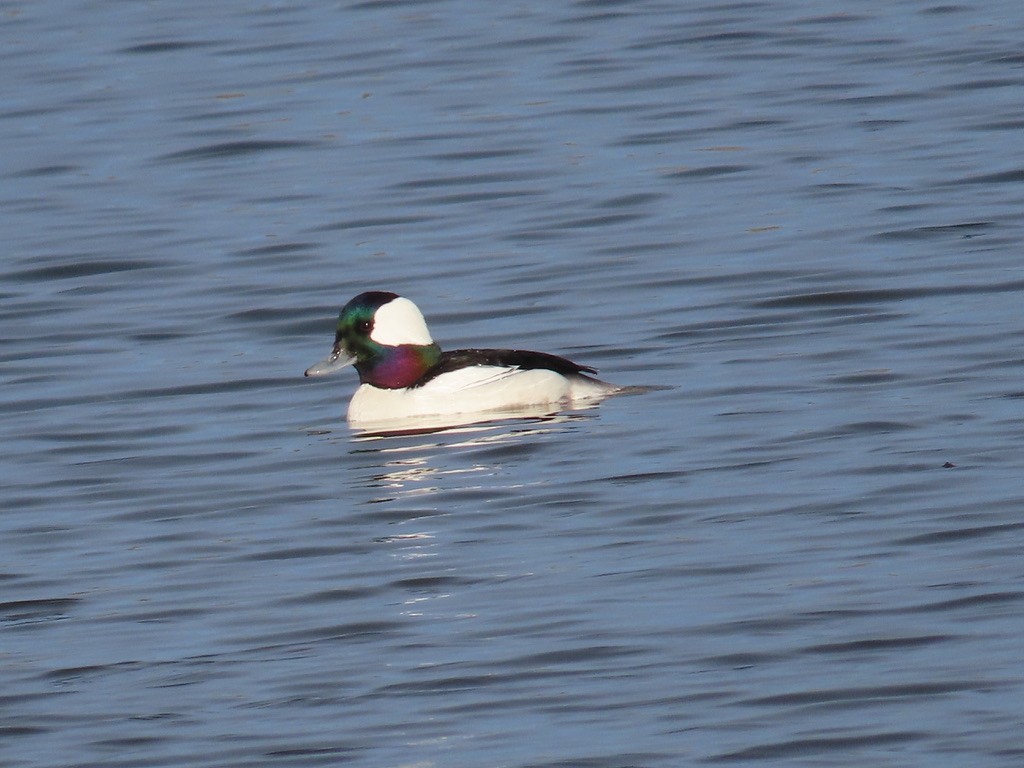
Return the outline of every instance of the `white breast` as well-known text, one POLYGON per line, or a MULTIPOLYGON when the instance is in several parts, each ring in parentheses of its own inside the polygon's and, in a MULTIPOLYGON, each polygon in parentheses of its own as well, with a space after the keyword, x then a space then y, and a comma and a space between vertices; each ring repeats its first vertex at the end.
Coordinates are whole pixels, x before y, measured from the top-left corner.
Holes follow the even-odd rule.
POLYGON ((567 377, 549 370, 523 370, 513 367, 473 366, 440 375, 423 386, 412 389, 386 390, 363 384, 358 388, 349 405, 348 418, 351 423, 388 421, 434 415, 451 415, 495 411, 508 411, 528 406, 543 405, 568 405, 576 401, 602 397, 614 392, 617 388, 594 379, 576 375, 567 377))

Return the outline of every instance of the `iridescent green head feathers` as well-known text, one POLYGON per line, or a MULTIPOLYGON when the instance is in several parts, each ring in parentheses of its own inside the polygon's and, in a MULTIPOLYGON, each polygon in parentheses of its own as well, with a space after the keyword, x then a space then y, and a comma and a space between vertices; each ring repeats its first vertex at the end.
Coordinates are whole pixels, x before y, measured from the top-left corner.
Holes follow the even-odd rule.
POLYGON ((348 302, 341 310, 337 323, 334 347, 329 357, 305 371, 307 376, 325 375, 353 363, 363 383, 390 389, 411 386, 440 360, 441 350, 433 341, 422 315, 413 302, 390 292, 371 291, 360 294, 348 302))

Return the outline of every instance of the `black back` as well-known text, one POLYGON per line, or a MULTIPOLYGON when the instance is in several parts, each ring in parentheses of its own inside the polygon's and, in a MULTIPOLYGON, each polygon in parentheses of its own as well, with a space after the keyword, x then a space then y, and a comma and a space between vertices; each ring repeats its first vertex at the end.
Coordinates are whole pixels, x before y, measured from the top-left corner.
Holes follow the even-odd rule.
POLYGON ((526 370, 533 369, 547 369, 563 375, 580 374, 596 374, 595 369, 577 364, 565 358, 552 354, 523 350, 495 349, 461 349, 442 352, 440 361, 422 376, 414 386, 421 386, 441 374, 476 365, 506 367, 514 367, 526 370))

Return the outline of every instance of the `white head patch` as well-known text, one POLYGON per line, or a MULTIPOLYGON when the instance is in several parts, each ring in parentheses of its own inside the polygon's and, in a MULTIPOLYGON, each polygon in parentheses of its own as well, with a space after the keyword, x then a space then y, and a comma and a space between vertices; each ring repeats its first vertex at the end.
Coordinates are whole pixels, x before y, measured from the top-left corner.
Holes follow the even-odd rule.
POLYGON ((369 337, 377 343, 390 346, 396 346, 404 344, 427 345, 434 343, 421 312, 413 302, 403 297, 398 297, 378 308, 374 314, 373 329, 369 337))

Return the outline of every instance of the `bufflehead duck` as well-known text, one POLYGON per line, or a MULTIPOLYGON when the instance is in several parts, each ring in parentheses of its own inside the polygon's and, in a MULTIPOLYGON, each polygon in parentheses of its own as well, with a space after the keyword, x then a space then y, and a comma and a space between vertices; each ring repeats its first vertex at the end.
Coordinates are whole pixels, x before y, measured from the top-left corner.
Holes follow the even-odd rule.
POLYGON ((326 375, 353 363, 361 382, 348 408, 348 421, 356 425, 423 417, 450 416, 501 411, 510 414, 520 409, 546 406, 585 405, 622 389, 592 377, 596 370, 552 354, 520 350, 498 349, 465 349, 443 352, 431 336, 421 312, 413 302, 392 292, 373 291, 360 294, 343 306, 338 319, 334 345, 329 357, 305 370, 305 377, 326 375))

